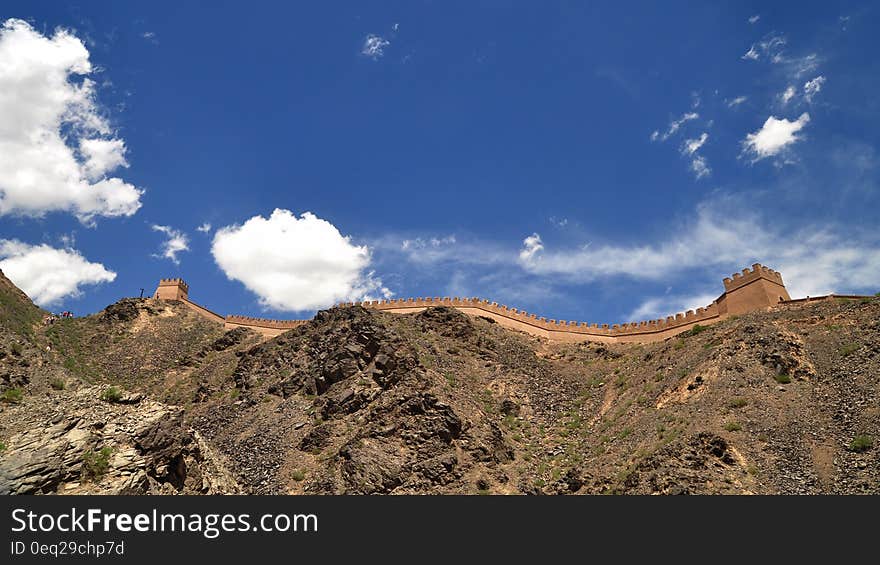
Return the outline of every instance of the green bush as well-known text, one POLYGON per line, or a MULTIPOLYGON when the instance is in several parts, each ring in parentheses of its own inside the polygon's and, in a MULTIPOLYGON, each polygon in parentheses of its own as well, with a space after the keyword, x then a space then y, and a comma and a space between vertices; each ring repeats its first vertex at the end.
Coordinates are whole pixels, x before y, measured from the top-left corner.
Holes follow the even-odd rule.
POLYGON ((1 453, 6 450, 6 446, 5 443, 1 442, 0 443, 0 453, 1 453))
POLYGON ((11 345, 11 353, 16 356, 20 356, 22 353, 22 348, 20 344, 15 342, 14 341, 11 345))
POLYGON ((860 348, 860 345, 853 343, 854 344, 849 344, 842 347, 840 351, 843 356, 849 356, 860 348))
POLYGON ((734 399, 730 401, 729 406, 732 408, 741 408, 747 405, 748 401, 744 398, 734 398, 734 399))
POLYGON ((849 449, 855 452, 863 452, 868 450, 873 447, 873 437, 866 435, 857 435, 850 444, 849 449))
POLYGON ((302 470, 297 469, 292 472, 291 477, 293 480, 299 482, 299 481, 303 481, 305 478, 305 472, 302 470))
POLYGON ((780 373, 775 376, 775 380, 779 383, 782 384, 786 384, 791 383, 791 377, 786 373, 780 373))
POLYGON ((109 462, 112 451, 109 447, 104 447, 97 452, 90 450, 83 455, 83 460, 81 473, 83 480, 88 481, 99 482, 101 478, 106 473, 109 468, 109 462))
POLYGON ((23 397, 24 391, 22 388, 17 387, 13 387, 6 390, 0 396, 0 401, 8 403, 13 403, 15 404, 20 403, 23 397))
POLYGON ((122 392, 114 386, 110 386, 101 393, 100 399, 107 402, 115 403, 120 402, 123 396, 122 392))
POLYGON ((63 390, 66 388, 66 384, 64 380, 60 378, 56 377, 50 380, 50 386, 55 390, 63 390))
POLYGON ((683 334, 689 336, 694 336, 699 334, 709 329, 708 326, 703 326, 699 324, 695 324, 691 329, 683 334))
POLYGON ((733 432, 742 430, 742 426, 739 423, 735 422, 729 422, 724 426, 725 430, 730 431, 728 432, 733 432))

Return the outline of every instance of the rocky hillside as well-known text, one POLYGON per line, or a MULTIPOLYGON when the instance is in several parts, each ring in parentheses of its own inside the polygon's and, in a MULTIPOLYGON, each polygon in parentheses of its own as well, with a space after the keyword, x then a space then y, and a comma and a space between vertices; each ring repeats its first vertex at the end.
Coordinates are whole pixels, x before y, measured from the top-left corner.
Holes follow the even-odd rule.
POLYGON ((146 492, 546 494, 880 493, 880 299, 842 300, 789 305, 727 321, 651 345, 552 344, 443 307, 412 315, 395 315, 352 307, 322 311, 309 323, 268 341, 243 328, 226 332, 175 302, 126 299, 91 317, 31 328, 31 347, 19 357, 43 368, 15 385, 19 393, 0 406, 0 488, 7 492, 146 492))

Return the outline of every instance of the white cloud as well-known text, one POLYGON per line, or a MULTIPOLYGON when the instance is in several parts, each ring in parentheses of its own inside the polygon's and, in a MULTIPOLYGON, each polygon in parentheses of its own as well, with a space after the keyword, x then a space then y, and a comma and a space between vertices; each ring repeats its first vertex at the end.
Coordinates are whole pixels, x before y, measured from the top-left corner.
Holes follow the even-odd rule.
POLYGON ((680 150, 683 155, 691 158, 691 163, 690 168, 698 180, 711 174, 711 170, 706 159, 697 153, 708 140, 708 133, 704 132, 697 138, 685 140, 680 150))
POLYGON ((51 37, 42 35, 23 20, 9 19, 0 26, 0 164, 0 215, 12 214, 38 217, 50 212, 60 211, 72 213, 84 223, 91 224, 96 216, 130 216, 140 208, 142 191, 118 178, 107 176, 115 169, 126 166, 124 141, 116 138, 96 102, 95 83, 87 77, 94 72, 87 49, 80 40, 67 31, 59 29, 51 37))
POLYGON ((741 96, 737 97, 727 101, 727 105, 730 109, 731 108, 735 107, 747 101, 747 96, 741 96))
POLYGON ((528 263, 534 259, 536 255, 540 253, 544 248, 542 241, 539 234, 534 233, 530 236, 526 237, 523 241, 523 247, 519 254, 520 261, 528 263))
POLYGON ((287 210, 275 209, 268 219, 261 216, 252 217, 242 225, 228 226, 217 230, 213 239, 212 253, 217 264, 230 279, 239 281, 258 296, 264 306, 280 310, 292 311, 311 310, 327 307, 341 301, 368 299, 377 293, 386 297, 392 295, 374 275, 366 270, 371 260, 370 250, 365 246, 356 246, 332 224, 306 211, 299 217, 287 210))
POLYGON ((455 234, 440 238, 436 237, 424 238, 418 237, 414 239, 404 239, 401 245, 401 249, 405 251, 422 250, 429 248, 437 249, 443 246, 452 245, 456 243, 456 237, 455 234))
POLYGON ((141 37, 153 44, 158 45, 159 43, 155 32, 150 31, 146 31, 141 34, 141 37))
POLYGON ((784 106, 796 95, 796 90, 794 86, 788 86, 784 92, 780 96, 781 101, 784 106))
MULTIPOLYGON (((555 250, 546 249, 541 244, 540 253, 528 251, 535 245, 526 238, 520 256, 520 266, 532 274, 579 283, 586 283, 602 278, 625 276, 635 279, 668 281, 696 269, 709 273, 724 269, 738 269, 759 261, 783 273, 789 293, 794 297, 842 292, 874 291, 880 279, 880 244, 876 234, 860 237, 844 234, 832 228, 818 225, 805 225, 794 231, 782 231, 765 222, 753 210, 741 209, 727 199, 699 205, 692 225, 663 240, 649 244, 617 245, 610 244, 555 250)), ((659 306, 659 302, 654 305, 655 311, 678 312, 686 304, 659 306)), ((688 302, 692 306, 704 306, 702 296, 699 301, 688 302)), ((649 307, 645 306, 639 314, 649 315, 649 307)))
POLYGON ((682 125, 689 121, 695 120, 699 118, 699 114, 695 112, 687 112, 677 119, 671 121, 666 132, 662 134, 658 131, 655 130, 651 135, 651 141, 655 141, 658 139, 661 141, 665 141, 679 130, 682 125))
POLYGON ((121 167, 128 167, 129 165, 125 158, 127 150, 123 140, 117 139, 81 139, 79 147, 80 153, 84 157, 83 170, 85 177, 91 180, 99 180, 108 172, 121 167))
POLYGON ((812 102, 813 97, 820 92, 823 86, 826 81, 825 77, 820 75, 813 79, 808 81, 804 85, 804 93, 805 98, 808 102, 812 102))
POLYGON ((711 170, 705 157, 697 155, 692 158, 690 166, 691 171, 694 173, 697 179, 703 178, 711 174, 711 170))
POLYGON ((756 23, 760 20, 761 16, 759 15, 754 15, 748 18, 748 22, 751 24, 755 24, 756 23))
POLYGON ((8 278, 26 293, 33 301, 42 306, 51 306, 66 297, 76 297, 82 294, 79 286, 111 282, 116 279, 116 273, 107 269, 101 264, 87 261, 79 252, 71 249, 57 249, 45 244, 39 245, 30 245, 17 240, 0 239, 0 268, 8 278))
POLYGON ((699 138, 685 140, 682 147, 682 153, 686 155, 692 155, 697 151, 704 145, 708 138, 708 133, 704 132, 700 136, 699 138))
POLYGON ((638 307, 628 314, 627 320, 634 322, 656 319, 682 312, 708 306, 720 296, 720 291, 714 294, 708 293, 685 296, 666 296, 649 298, 642 302, 638 307))
POLYGON ((205 222, 196 228, 197 231, 203 233, 208 233, 211 231, 212 227, 211 223, 205 222))
POLYGON ((160 256, 169 259, 176 264, 180 263, 177 254, 181 252, 189 250, 189 239, 186 234, 169 226, 155 225, 150 226, 155 231, 165 234, 166 238, 162 245, 162 251, 160 256))
POLYGON ((766 57, 775 63, 784 62, 782 51, 787 41, 784 36, 774 33, 770 33, 760 41, 751 45, 749 50, 741 57, 744 60, 757 60, 762 57, 766 57))
POLYGON ((361 53, 362 55, 376 60, 384 56, 385 50, 390 44, 390 42, 382 37, 374 34, 369 34, 365 39, 362 46, 361 53))
POLYGON ((777 155, 789 146, 803 138, 795 134, 805 127, 810 120, 810 115, 805 112, 796 121, 790 121, 784 118, 778 119, 771 116, 767 118, 761 129, 756 132, 748 134, 742 143, 744 152, 752 155, 754 161, 777 155))

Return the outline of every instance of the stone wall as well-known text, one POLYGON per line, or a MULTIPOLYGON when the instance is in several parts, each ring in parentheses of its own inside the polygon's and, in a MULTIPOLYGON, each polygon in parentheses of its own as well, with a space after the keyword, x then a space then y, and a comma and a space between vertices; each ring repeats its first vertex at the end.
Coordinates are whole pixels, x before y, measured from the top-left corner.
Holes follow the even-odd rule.
MULTIPOLYGON (((350 306, 356 304, 366 308, 401 314, 418 312, 430 307, 444 306, 455 308, 467 314, 491 318, 503 327, 560 342, 573 342, 590 341, 613 343, 650 342, 665 339, 700 325, 712 324, 731 316, 770 307, 791 300, 785 288, 781 274, 758 263, 723 280, 725 292, 707 306, 659 319, 614 325, 550 319, 483 299, 447 297, 394 299, 341 304, 350 306)), ((188 300, 188 286, 180 279, 162 279, 156 292, 156 298, 181 300, 196 311, 215 321, 224 324, 226 328, 247 327, 255 330, 267 337, 273 337, 307 322, 306 320, 275 320, 233 315, 222 317, 188 300)))

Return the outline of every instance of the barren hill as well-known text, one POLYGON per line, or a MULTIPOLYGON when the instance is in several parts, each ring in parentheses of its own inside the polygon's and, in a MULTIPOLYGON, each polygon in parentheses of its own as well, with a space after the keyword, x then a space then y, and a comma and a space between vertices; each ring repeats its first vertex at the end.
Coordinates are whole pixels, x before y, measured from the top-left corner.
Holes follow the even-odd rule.
POLYGON ((242 327, 227 332, 175 300, 125 299, 90 317, 41 326, 37 317, 22 325, 0 315, 3 334, 21 343, 17 355, 4 340, 0 371, 20 376, 3 380, 8 399, 0 405, 0 483, 6 492, 210 492, 285 493, 516 493, 539 494, 641 493, 880 493, 880 299, 836 300, 790 304, 737 317, 663 341, 646 344, 558 344, 500 327, 493 321, 441 307, 403 316, 354 306, 324 310, 308 323, 270 340, 242 327), (54 429, 53 461, 38 460, 46 450, 44 428, 54 429), (93 460, 106 446, 107 464, 96 472, 93 460))

